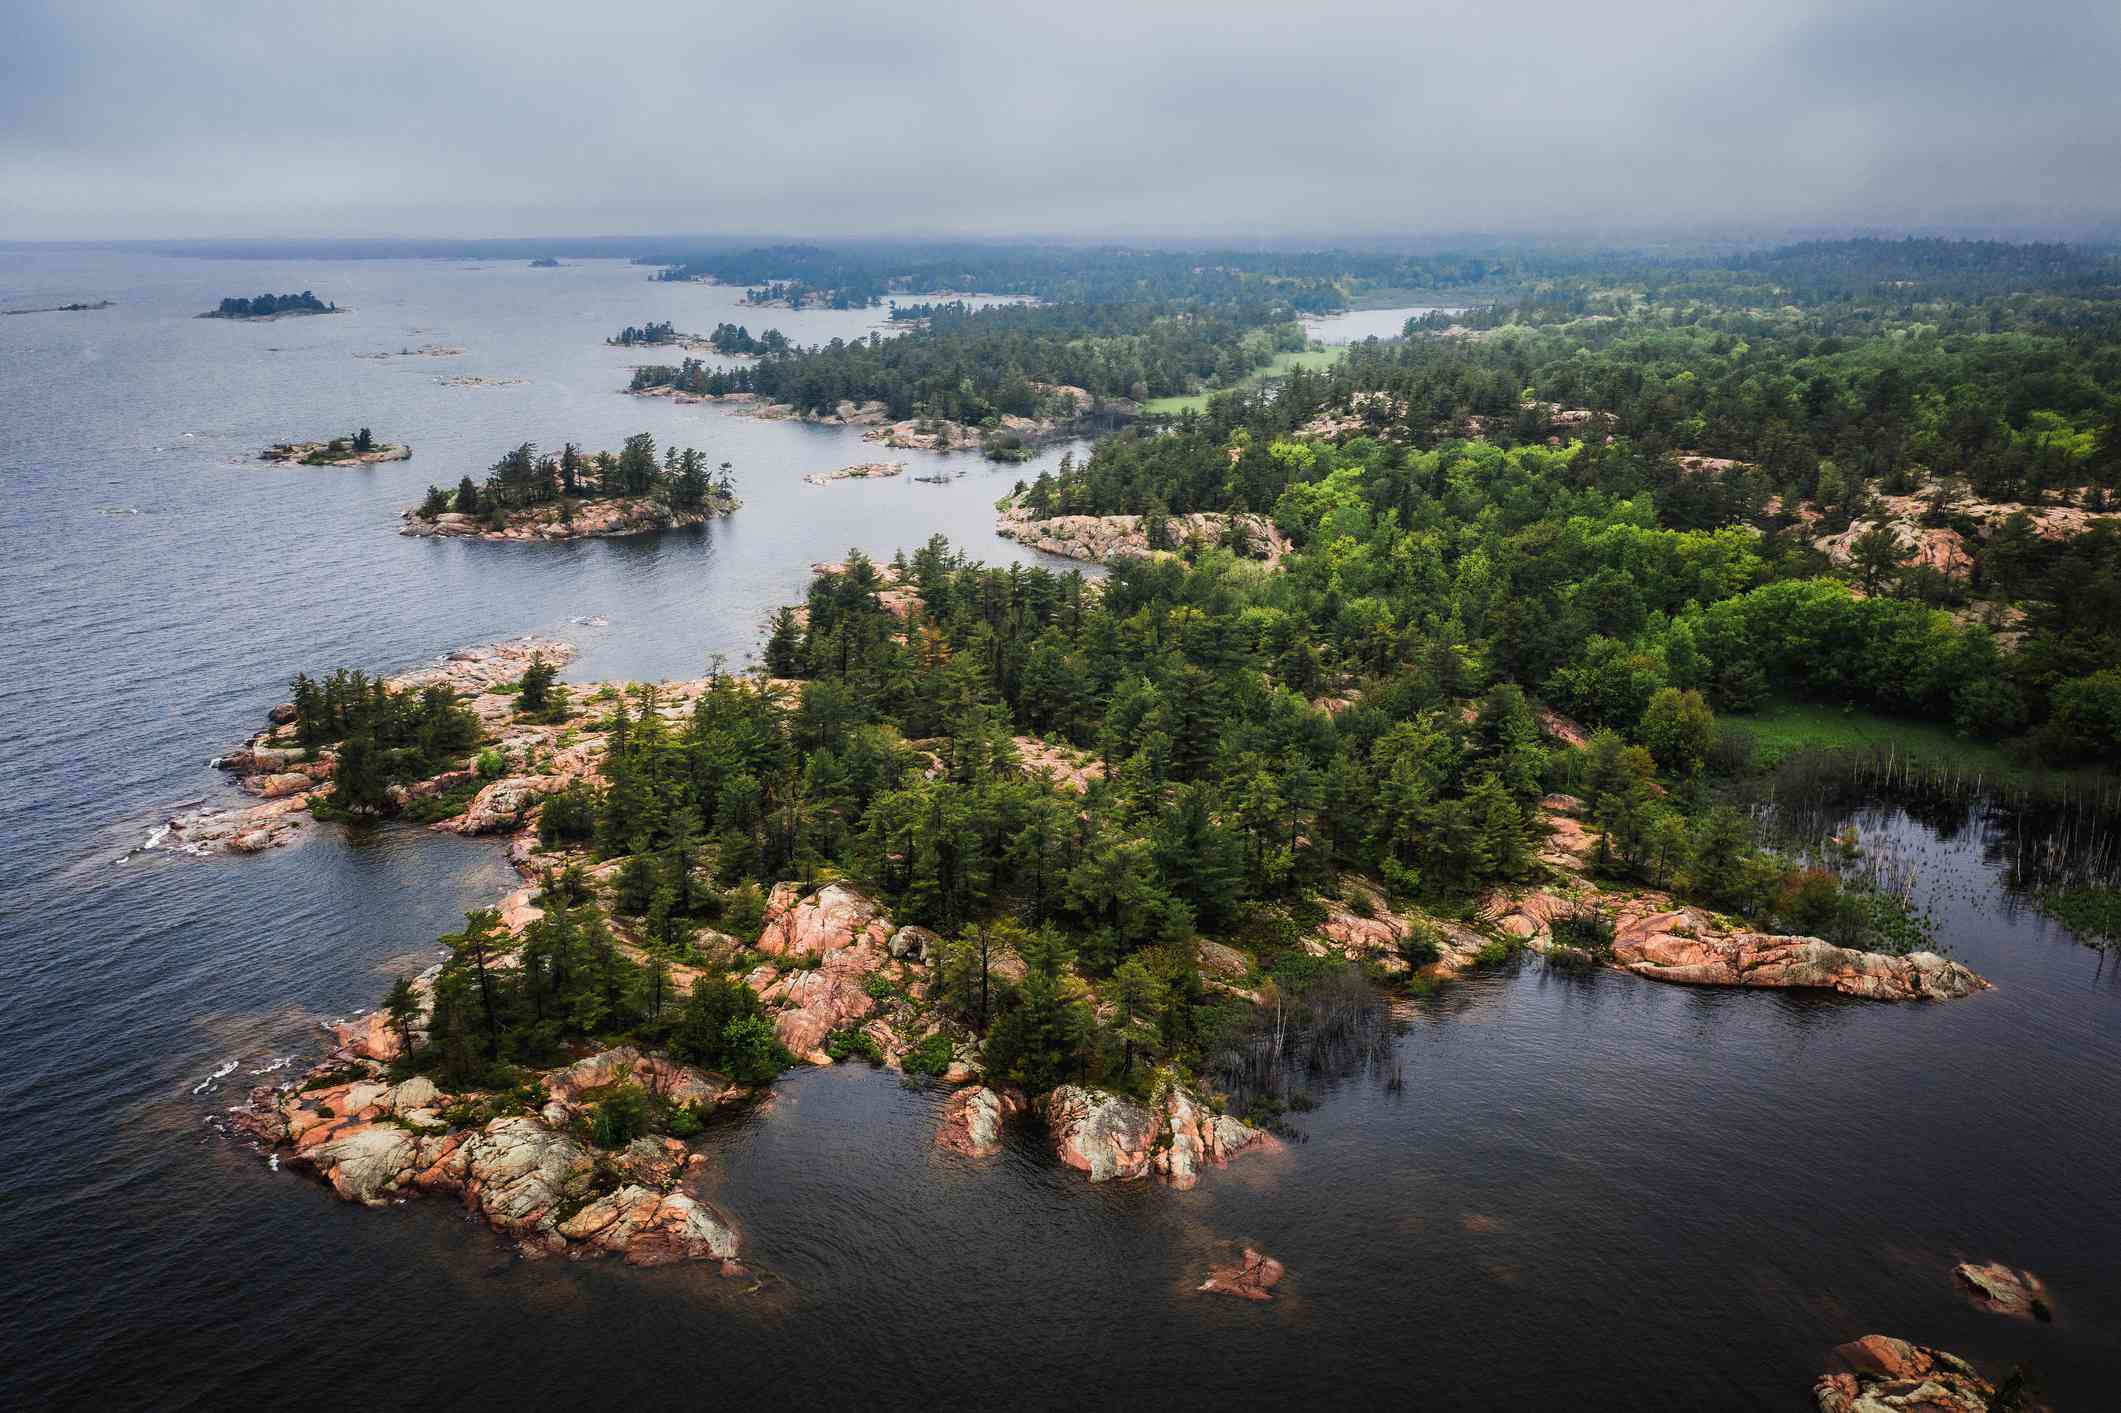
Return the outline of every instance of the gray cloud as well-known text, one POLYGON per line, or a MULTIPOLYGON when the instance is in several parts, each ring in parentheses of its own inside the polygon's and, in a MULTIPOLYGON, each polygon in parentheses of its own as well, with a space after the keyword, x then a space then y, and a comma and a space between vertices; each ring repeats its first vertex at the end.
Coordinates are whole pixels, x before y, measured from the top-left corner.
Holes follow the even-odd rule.
POLYGON ((1744 223, 1949 221, 1960 214, 2107 217, 2121 204, 2121 7, 2108 0, 1785 0, 1360 4, 1086 0, 1062 5, 779 3, 613 6, 539 0, 463 4, 14 0, 0 24, 0 238, 219 234, 567 234, 649 229, 837 234, 1275 234, 1744 223))

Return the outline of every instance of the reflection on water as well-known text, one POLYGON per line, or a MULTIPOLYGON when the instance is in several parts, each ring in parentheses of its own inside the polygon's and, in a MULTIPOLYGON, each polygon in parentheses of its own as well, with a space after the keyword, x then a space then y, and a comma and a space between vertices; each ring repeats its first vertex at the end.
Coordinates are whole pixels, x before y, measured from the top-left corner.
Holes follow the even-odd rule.
POLYGON ((296 669, 398 665, 500 634, 553 631, 583 644, 575 677, 695 672, 710 651, 742 655, 771 606, 799 595, 809 560, 915 545, 938 529, 992 557, 1024 555, 990 535, 992 499, 1035 469, 959 461, 962 479, 802 486, 803 472, 874 458, 859 437, 617 395, 628 357, 601 337, 653 317, 698 330, 734 314, 732 290, 648 284, 640 270, 582 261, 557 272, 392 262, 283 264, 4 254, 4 292, 117 298, 95 321, 0 320, 13 562, 0 603, 0 701, 11 727, 0 833, 7 932, 0 958, 5 1384, 27 1400, 225 1408, 290 1384, 393 1404, 662 1401, 700 1388, 743 1402, 1047 1406, 1409 1393, 1425 1406, 1799 1407, 1828 1345, 1876 1329, 1957 1350, 1995 1369, 2029 1358, 2063 1407, 2098 1407, 2121 1319, 2113 1082, 2121 1070, 2120 985, 2106 959, 2003 901, 1982 832, 1881 810, 1857 822, 1917 858, 1950 945, 1998 989, 1959 1004, 1891 1008, 1826 998, 1699 991, 1516 964, 1400 1008, 1395 1091, 1366 1075, 1319 1087, 1299 1145, 1210 1174, 1195 1191, 1084 1183, 1027 1130, 982 1164, 935 1150, 936 1095, 859 1066, 790 1077, 770 1107, 708 1134, 709 1185, 766 1278, 758 1290, 696 1270, 525 1261, 444 1200, 362 1211, 211 1128, 253 1071, 317 1050, 316 1020, 373 1005, 387 976, 511 880, 493 845, 399 827, 246 860, 122 859, 171 803, 224 789, 204 760, 250 729, 296 669), (745 510, 697 536, 558 546, 439 544, 395 536, 396 511, 525 438, 609 446, 641 427, 736 463, 745 510), (359 423, 415 444, 415 460, 365 470, 259 471, 244 450, 359 423), (2060 1313, 2054 1327, 2009 1324, 1962 1304, 1946 1273, 1961 1258, 1999 1259, 2043 1274, 2060 1313), (187 317, 233 290, 310 287, 356 313, 249 327, 187 317), (1274 1305, 1197 1298, 1190 1289, 1240 1242, 1289 1264, 1274 1305), (441 388, 427 359, 354 359, 408 339, 464 346, 456 372, 529 380, 514 387, 441 388))

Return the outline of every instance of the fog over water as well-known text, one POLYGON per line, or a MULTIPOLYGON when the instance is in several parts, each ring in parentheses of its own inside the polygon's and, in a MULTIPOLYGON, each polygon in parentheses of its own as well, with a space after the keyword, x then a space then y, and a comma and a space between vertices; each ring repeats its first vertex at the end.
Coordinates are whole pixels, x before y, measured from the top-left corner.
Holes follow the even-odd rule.
MULTIPOLYGON (((234 795, 205 760, 252 731, 296 670, 406 667, 461 645, 534 630, 582 645, 569 677, 693 675, 715 651, 742 657, 771 607, 800 596, 811 560, 914 546, 939 530, 989 560, 1033 558, 991 534, 993 499, 1065 450, 1020 468, 894 452, 957 479, 804 486, 800 475, 876 457, 860 437, 618 394, 637 355, 601 344, 619 326, 666 318, 695 331, 737 314, 734 290, 658 283, 616 261, 532 271, 519 262, 203 262, 105 254, 0 252, 0 308, 112 297, 111 310, 0 319, 0 449, 11 564, 0 584, 0 916, 1 1391, 11 1406, 219 1407, 300 1396, 399 1405, 649 1404, 692 1395, 747 1405, 1114 1407, 1179 1388, 1188 1402, 1401 1396, 1420 1407, 1799 1408, 1831 1345, 1876 1330, 1955 1350, 1996 1373, 2029 1359, 2060 1408, 2100 1408, 2121 1355, 2121 1124, 2121 980, 2112 961, 1999 898, 1980 820, 1920 822, 1880 809, 1856 822, 1918 860, 1946 942, 1997 989, 1954 1004, 1892 1006, 1552 973, 1533 961, 1478 974, 1402 1010, 1401 1091, 1364 1077, 1321 1083, 1289 1150, 1209 1173, 1195 1191, 1084 1182, 1027 1131, 983 1165, 936 1152, 938 1096, 857 1064, 790 1076, 769 1110, 709 1131, 709 1185, 767 1280, 757 1289, 698 1270, 527 1261, 445 1199, 363 1210, 216 1131, 246 1087, 318 1056, 318 1021, 373 1005, 389 978, 514 880, 497 845, 393 826, 358 844, 326 826, 300 846, 253 859, 195 860, 137 848, 175 804, 234 795), (607 446, 640 429, 734 463, 743 510, 697 534, 566 545, 440 544, 397 536, 397 511, 523 439, 607 446), (264 469, 248 458, 266 443, 360 424, 415 447, 412 461, 359 469, 264 469), (2046 1277, 2059 1318, 2047 1327, 1976 1312, 1950 1281, 1957 1260, 2003 1260, 2046 1277), (1267 1307, 1195 1295, 1207 1264, 1246 1241, 1278 1255, 1291 1272, 1267 1307), (311 288, 354 312, 258 325, 191 319, 225 293, 311 288), (431 342, 465 350, 449 358, 355 358, 431 342)), ((875 312, 742 315, 810 340, 866 332, 875 312)))

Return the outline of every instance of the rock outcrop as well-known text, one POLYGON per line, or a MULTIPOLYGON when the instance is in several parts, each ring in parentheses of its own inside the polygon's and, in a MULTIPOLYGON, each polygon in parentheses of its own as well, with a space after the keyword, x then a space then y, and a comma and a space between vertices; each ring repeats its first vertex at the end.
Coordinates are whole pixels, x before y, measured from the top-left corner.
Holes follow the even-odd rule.
POLYGON ((1896 956, 1843 948, 1815 938, 1734 931, 1716 934, 1699 909, 1678 908, 1625 922, 1615 933, 1613 960, 1626 969, 1651 979, 1692 985, 1817 989, 1876 1000, 1958 999, 1988 988, 1989 983, 1962 965, 1929 951, 1896 956))
MULTIPOLYGON (((1144 517, 1133 515, 1035 517, 1029 510, 1012 502, 997 513, 996 534, 1049 554, 1101 563, 1117 558, 1144 558, 1171 552, 1150 547, 1144 517)), ((1174 545, 1196 540, 1212 545, 1222 543, 1234 524, 1242 533, 1250 556, 1264 561, 1269 569, 1277 568, 1291 546, 1269 517, 1252 513, 1198 512, 1167 517, 1167 528, 1174 545)))
POLYGON ((1177 1188, 1191 1188, 1205 1166, 1223 1166, 1237 1153, 1280 1146, 1272 1136, 1228 1116, 1213 1113, 1174 1085, 1154 1107, 1109 1092, 1076 1085, 1063 1085, 1046 1095, 1041 1110, 1061 1162, 1088 1174, 1092 1182, 1139 1179, 1154 1173, 1177 1188))
POLYGON ((1255 1302, 1272 1301, 1271 1288, 1280 1282, 1286 1270, 1281 1262, 1247 1246, 1237 1263, 1212 1266, 1207 1279, 1198 1287, 1198 1291, 1223 1294, 1255 1302))
POLYGON ((946 1102, 936 1136, 937 1145, 970 1158, 986 1158, 1001 1151, 1003 1127, 1007 1122, 1023 1113, 1027 1106, 1020 1091, 1007 1087, 968 1086, 955 1091, 946 1102))
MULTIPOLYGON (((1953 1354, 1875 1333, 1836 1348, 1833 1355, 1844 1370, 1823 1375, 1813 1388, 1819 1413, 1988 1413, 1998 1391, 1968 1363, 1953 1354)), ((2022 1413, 2038 1413, 2032 1404, 2015 1404, 2022 1413)))

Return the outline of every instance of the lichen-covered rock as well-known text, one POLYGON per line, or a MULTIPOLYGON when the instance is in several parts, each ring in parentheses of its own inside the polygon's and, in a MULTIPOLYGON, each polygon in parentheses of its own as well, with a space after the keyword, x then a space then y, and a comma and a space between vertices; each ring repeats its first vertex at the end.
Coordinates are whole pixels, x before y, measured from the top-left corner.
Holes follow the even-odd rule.
POLYGON ((409 1130, 392 1124, 340 1119, 314 1126, 297 1140, 297 1154, 326 1178, 341 1197, 373 1205, 412 1177, 417 1148, 415 1137, 409 1130))
POLYGON ((1043 1112, 1059 1158, 1065 1164, 1088 1173, 1092 1182, 1141 1178, 1150 1172, 1156 1128, 1153 1116, 1145 1106, 1120 1096, 1072 1084, 1056 1088, 1045 1097, 1043 1112))
POLYGON ((1836 1348, 1833 1355, 1845 1371, 1824 1374, 1813 1388, 1819 1413, 1988 1413, 1997 1390, 1968 1363, 1952 1354, 1874 1333, 1836 1348))
POLYGON ((2046 1299, 2046 1288, 2040 1278, 2027 1271, 2017 1270, 1998 1263, 1962 1263, 1953 1270, 1956 1281, 1984 1308, 2002 1314, 2046 1322, 2052 1319, 2052 1310, 2046 1299))
POLYGON ((1272 1301, 1271 1288, 1279 1282, 1285 1273, 1285 1267, 1277 1260, 1247 1246, 1238 1262, 1210 1267, 1209 1277, 1197 1289, 1202 1292, 1219 1293, 1256 1302, 1272 1301))
POLYGON ((766 924, 757 945, 766 954, 788 956, 821 955, 850 945, 866 935, 882 947, 892 931, 878 904, 856 888, 843 883, 830 883, 808 898, 797 901, 791 885, 777 885, 770 896, 766 924))
POLYGON ((1229 1116, 1214 1114, 1192 1096, 1173 1086, 1153 1108, 1110 1092, 1067 1084, 1048 1093, 1041 1109, 1061 1162, 1088 1173, 1092 1182, 1134 1179, 1156 1174, 1176 1187, 1191 1188, 1204 1166, 1221 1166, 1239 1152, 1276 1146, 1272 1137, 1229 1116))
POLYGON ((525 1115, 497 1118, 463 1144, 465 1196, 498 1229, 520 1233, 549 1230, 555 1225, 554 1210, 582 1189, 594 1168, 589 1154, 577 1140, 525 1115))
POLYGON ((641 1185, 626 1185, 588 1204, 556 1228, 562 1237, 623 1257, 631 1265, 658 1265, 674 1261, 711 1259, 732 1263, 739 1249, 735 1233, 723 1218, 706 1204, 682 1192, 662 1193, 641 1185))
POLYGON ((1003 1125, 1026 1110, 1026 1103, 1020 1091, 1007 1087, 970 1086, 955 1091, 946 1102, 936 1137, 939 1146, 972 1158, 990 1157, 1001 1150, 1003 1125))
POLYGON ((1193 1188, 1203 1167, 1226 1165, 1230 1157, 1249 1148, 1265 1149, 1278 1146, 1278 1139, 1231 1116, 1210 1112, 1183 1091, 1174 1088, 1165 1098, 1160 1110, 1164 1137, 1153 1158, 1155 1169, 1176 1188, 1193 1188))

